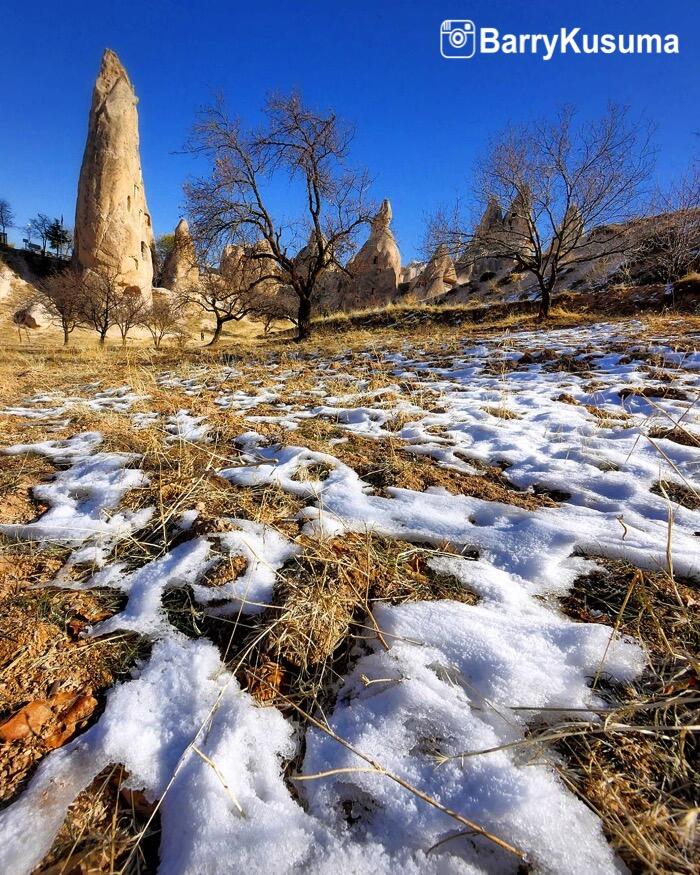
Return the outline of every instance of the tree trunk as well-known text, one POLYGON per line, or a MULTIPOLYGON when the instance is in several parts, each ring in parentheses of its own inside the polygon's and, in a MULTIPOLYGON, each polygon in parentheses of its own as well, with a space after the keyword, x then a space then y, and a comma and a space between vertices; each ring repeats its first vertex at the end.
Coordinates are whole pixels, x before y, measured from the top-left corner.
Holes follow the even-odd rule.
POLYGON ((551 291, 549 287, 543 286, 541 289, 541 297, 539 314, 538 315, 540 319, 548 319, 551 303, 551 291))
POLYGON ((63 332, 63 342, 64 346, 68 345, 69 341, 69 332, 68 328, 64 325, 63 332))
POLYGON ((297 340, 302 340, 309 337, 311 333, 311 300, 307 297, 300 297, 299 301, 298 316, 298 331, 297 340))
POLYGON ((223 321, 217 318, 215 330, 213 336, 211 340, 206 346, 213 346, 217 344, 220 338, 222 332, 223 326, 223 321))
POLYGON ((99 336, 99 343, 102 347, 105 343, 106 339, 107 329, 105 329, 100 331, 99 336))

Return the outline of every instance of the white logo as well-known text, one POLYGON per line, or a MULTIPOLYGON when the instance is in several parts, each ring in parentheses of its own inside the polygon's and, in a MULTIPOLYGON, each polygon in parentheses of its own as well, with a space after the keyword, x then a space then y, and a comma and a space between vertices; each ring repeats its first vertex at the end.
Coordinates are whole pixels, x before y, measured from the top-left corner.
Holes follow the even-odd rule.
POLYGON ((632 54, 679 54, 679 37, 675 34, 583 34, 580 27, 562 28, 557 32, 547 34, 501 33, 497 28, 489 27, 476 28, 472 20, 444 20, 440 28, 440 52, 443 57, 449 59, 468 59, 474 57, 477 50, 484 55, 500 53, 514 55, 530 54, 538 56, 545 61, 551 60, 555 54, 563 55, 632 54))
POLYGON ((474 56, 476 49, 476 33, 473 21, 469 20, 446 20, 442 22, 440 33, 440 50, 443 57, 451 59, 468 59, 474 56))

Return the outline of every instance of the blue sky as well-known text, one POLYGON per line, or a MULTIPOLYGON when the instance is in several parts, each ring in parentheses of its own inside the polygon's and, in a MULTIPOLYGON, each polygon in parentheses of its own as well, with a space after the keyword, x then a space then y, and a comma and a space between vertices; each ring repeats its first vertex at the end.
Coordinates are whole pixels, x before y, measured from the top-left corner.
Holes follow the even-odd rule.
POLYGON ((390 197, 394 211, 394 228, 405 262, 417 254, 426 214, 469 188, 474 161, 484 152, 490 137, 507 124, 549 114, 564 101, 576 105, 585 117, 600 114, 609 100, 627 104, 657 124, 658 173, 661 183, 681 171, 700 150, 700 9, 696 0, 609 0, 489 2, 458 0, 322 2, 318 0, 190 2, 152 0, 86 3, 3 0, 1 42, 2 47, 0 161, 0 195, 12 203, 20 224, 39 211, 72 221, 92 86, 106 45, 119 53, 139 96, 142 162, 147 196, 157 234, 172 230, 182 210, 182 183, 198 166, 181 151, 196 110, 222 91, 232 112, 254 122, 267 92, 299 88, 309 103, 334 110, 355 124, 354 161, 372 172, 376 198, 390 197), (537 57, 493 55, 458 61, 442 59, 439 50, 440 21, 461 18, 505 32, 549 33, 577 25, 589 33, 678 33, 681 54, 652 56, 559 56, 546 63, 537 57))

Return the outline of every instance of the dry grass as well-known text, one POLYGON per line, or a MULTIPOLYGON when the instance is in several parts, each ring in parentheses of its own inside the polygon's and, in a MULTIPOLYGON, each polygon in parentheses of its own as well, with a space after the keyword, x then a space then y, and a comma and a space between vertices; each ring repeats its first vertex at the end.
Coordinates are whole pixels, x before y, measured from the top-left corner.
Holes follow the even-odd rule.
POLYGON ((606 833, 632 872, 687 873, 696 872, 696 826, 700 808, 697 781, 698 750, 697 730, 700 719, 698 688, 700 624, 696 586, 676 579, 666 571, 643 572, 619 561, 596 559, 601 569, 579 578, 562 604, 564 610, 579 621, 607 623, 643 642, 649 655, 648 668, 639 680, 626 688, 610 687, 605 681, 604 666, 597 685, 612 705, 603 724, 582 732, 575 725, 570 735, 559 740, 558 748, 567 762, 562 776, 601 817, 606 833))
MULTIPOLYGON (((104 374, 105 386, 127 384, 146 398, 132 409, 170 415, 182 408, 208 419, 211 442, 200 446, 181 439, 164 446, 162 424, 136 432, 125 415, 71 410, 72 424, 49 435, 66 438, 80 430, 100 430, 107 450, 137 452, 150 483, 126 495, 124 507, 156 507, 153 523, 135 540, 122 543, 114 555, 134 567, 172 547, 177 538, 226 531, 228 516, 264 522, 298 542, 303 552, 280 572, 269 609, 255 618, 212 619, 203 615, 186 590, 169 593, 163 601, 171 621, 186 634, 208 636, 219 645, 224 659, 259 702, 312 713, 331 704, 339 683, 368 640, 384 640, 374 620, 375 603, 449 598, 473 604, 477 597, 452 578, 434 573, 427 562, 436 552, 360 533, 321 542, 301 536, 297 512, 307 503, 274 487, 240 488, 219 477, 216 470, 241 462, 233 438, 253 427, 272 442, 298 443, 333 455, 353 468, 381 495, 392 486, 421 491, 431 487, 533 510, 554 506, 567 496, 515 489, 501 469, 466 459, 479 473, 470 476, 411 453, 409 445, 395 437, 372 440, 354 435, 327 419, 304 420, 291 435, 275 423, 259 423, 215 406, 210 390, 192 394, 158 385, 155 378, 166 369, 186 378, 203 365, 221 367, 220 353, 198 349, 153 351, 138 345, 131 349, 57 348, 47 341, 20 346, 12 336, 0 364, 0 402, 17 403, 38 392, 58 389, 88 397, 84 386, 104 374), (183 536, 174 525, 181 512, 192 509, 200 513, 193 531, 183 536)), ((649 574, 605 560, 604 571, 579 580, 563 606, 572 617, 589 622, 606 622, 642 639, 651 654, 650 668, 638 684, 624 690, 608 688, 603 675, 597 685, 614 703, 613 722, 637 728, 630 732, 587 730, 579 724, 559 741, 564 779, 602 816, 609 837, 633 871, 691 872, 693 812, 693 736, 681 727, 697 723, 697 605, 693 588, 661 571, 649 574)), ((0 557, 3 579, 0 631, 0 717, 9 715, 27 702, 63 690, 91 689, 98 696, 133 664, 140 642, 121 636, 86 642, 76 636, 85 624, 114 613, 120 605, 112 593, 72 593, 30 587, 48 582, 66 557, 59 550, 41 554, 7 545, 0 557)), ((299 345, 280 335, 261 345, 251 336, 225 346, 228 365, 245 358, 246 371, 223 388, 255 394, 274 380, 269 357, 292 374, 283 391, 307 404, 317 376, 307 363, 343 353, 348 360, 334 363, 325 385, 329 396, 356 391, 345 375, 367 380, 367 391, 397 384, 380 353, 400 350, 407 338, 427 356, 457 354, 466 332, 475 339, 508 329, 538 327, 534 313, 503 309, 487 318, 472 308, 399 307, 320 321, 318 337, 299 345)), ((119 793, 117 766, 77 799, 41 871, 50 873, 118 871, 127 858, 131 872, 154 868, 156 835, 134 846, 148 815, 142 800, 119 793)), ((43 459, 0 456, 0 520, 26 522, 42 511, 29 490, 54 470, 43 459)), ((40 742, 0 748, 0 791, 4 799, 14 798, 45 751, 40 742)), ((545 349, 515 361, 493 362, 494 374, 536 363, 550 369, 587 373, 587 360, 557 358, 545 349)), ((372 406, 406 401, 439 412, 440 397, 415 379, 372 401, 372 406)), ((639 340, 675 330, 679 348, 694 341, 681 335, 700 328, 700 320, 689 317, 680 327, 673 319, 647 318, 639 340)), ((15 417, 5 419, 4 443, 46 439, 46 426, 15 417)), ((211 588, 244 572, 244 560, 223 558, 203 582, 211 588)), ((551 327, 568 327, 593 321, 593 316, 555 308, 551 327)), ((603 428, 625 426, 630 417, 588 406, 603 428)), ((670 500, 692 507, 696 499, 683 486, 663 483, 670 500)), ((386 426, 395 433, 412 420, 411 414, 398 414, 386 426)), ((687 432, 680 429, 649 434, 687 443, 687 432)), ((494 417, 513 418, 503 405, 487 409, 494 417)), ((262 404, 251 415, 280 414, 274 406, 262 404)), ((323 467, 299 475, 322 480, 323 467)))
POLYGON ((700 438, 688 431, 687 429, 679 427, 672 428, 662 427, 656 427, 649 430, 649 436, 653 438, 659 438, 669 440, 679 444, 694 447, 700 447, 700 438))
POLYGON ((665 498, 675 504, 681 505, 691 510, 700 510, 700 494, 693 488, 688 485, 674 481, 658 481, 651 489, 652 492, 665 498))
POLYGON ((440 464, 428 456, 414 454, 405 442, 395 438, 372 439, 350 433, 338 432, 336 427, 318 420, 303 422, 299 431, 304 439, 304 445, 321 452, 332 450, 334 456, 353 469, 381 495, 390 487, 422 491, 432 487, 440 487, 455 495, 466 495, 488 501, 496 501, 531 510, 554 506, 559 502, 544 492, 518 490, 510 483, 502 470, 495 466, 485 464, 475 459, 463 459, 478 470, 479 474, 468 474, 440 464), (345 442, 329 448, 325 441, 340 433, 346 438, 345 442))
POLYGON ((159 830, 158 816, 148 825, 153 809, 141 793, 118 789, 127 776, 122 766, 110 766, 95 779, 74 801, 48 855, 36 871, 36 875, 98 875, 102 873, 119 873, 123 875, 142 875, 157 871, 159 830))
POLYGON ((594 405, 585 405, 585 409, 598 420, 598 426, 602 428, 623 428, 633 424, 633 417, 629 414, 622 410, 616 410, 612 411, 601 408, 594 405))
MULTIPOLYGON (((122 601, 112 592, 80 592, 32 587, 50 580, 62 564, 62 556, 3 547, 0 556, 0 722, 6 720, 27 704, 63 693, 90 694, 98 696, 124 674, 143 651, 134 635, 116 635, 90 640, 80 639, 80 633, 85 627, 109 616, 117 610, 122 601)), ((32 731, 28 738, 0 744, 0 800, 6 801, 16 796, 34 767, 52 748, 51 740, 43 733, 32 731)))
POLYGON ((522 418, 518 413, 504 406, 484 406, 482 409, 490 415, 505 420, 513 420, 522 418))
POLYGON ((435 550, 410 547, 372 535, 358 533, 323 541, 302 537, 297 540, 303 551, 282 570, 274 592, 273 603, 230 659, 239 667, 239 673, 259 700, 287 708, 291 702, 312 712, 315 706, 328 704, 338 681, 347 672, 355 645, 364 640, 383 636, 374 619, 373 605, 378 602, 396 604, 408 601, 450 599, 475 604, 476 596, 454 578, 433 571, 426 562, 435 550))

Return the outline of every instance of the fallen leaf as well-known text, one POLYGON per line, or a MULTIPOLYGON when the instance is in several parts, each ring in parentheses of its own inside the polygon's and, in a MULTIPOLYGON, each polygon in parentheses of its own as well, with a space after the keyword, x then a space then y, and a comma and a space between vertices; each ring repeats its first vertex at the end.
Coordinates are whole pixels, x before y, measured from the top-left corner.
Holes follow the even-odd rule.
POLYGON ((53 749, 62 745, 75 733, 77 725, 85 720, 92 714, 97 703, 89 689, 85 693, 59 692, 47 699, 38 699, 26 705, 0 726, 0 740, 7 742, 20 740, 31 735, 41 738, 47 748, 53 749))

